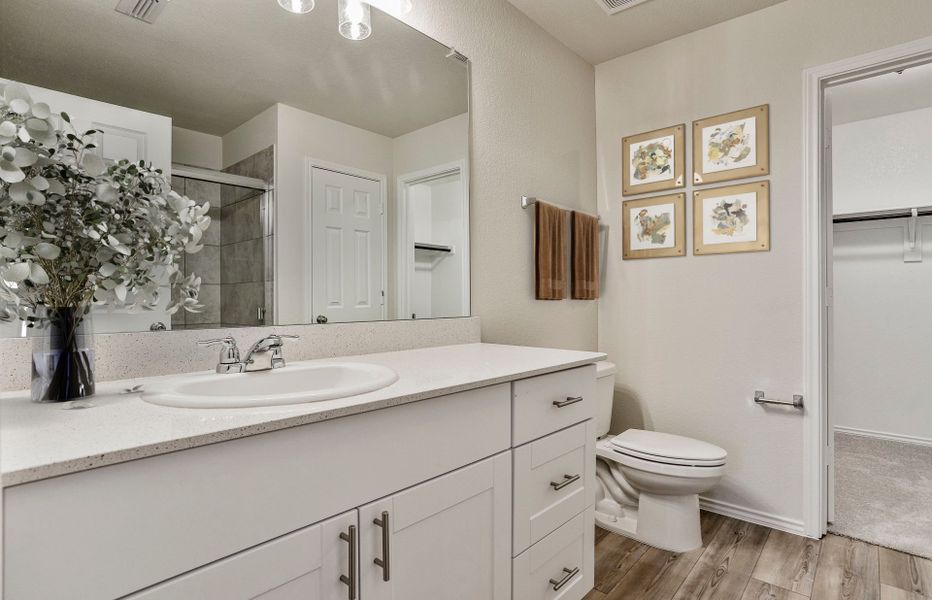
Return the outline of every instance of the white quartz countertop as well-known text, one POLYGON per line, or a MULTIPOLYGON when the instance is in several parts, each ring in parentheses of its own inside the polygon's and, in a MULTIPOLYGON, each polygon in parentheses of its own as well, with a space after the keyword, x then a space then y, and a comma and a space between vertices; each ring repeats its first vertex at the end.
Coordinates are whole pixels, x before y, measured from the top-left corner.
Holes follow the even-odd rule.
POLYGON ((126 389, 174 377, 168 376, 98 383, 98 394, 81 402, 42 405, 30 401, 28 391, 0 394, 0 473, 5 487, 213 443, 346 416, 588 364, 606 358, 600 353, 476 343, 337 358, 311 362, 364 362, 392 367, 400 377, 397 382, 380 390, 346 398, 280 407, 228 409, 197 409, 162 407, 142 401, 138 393, 123 393, 126 389))

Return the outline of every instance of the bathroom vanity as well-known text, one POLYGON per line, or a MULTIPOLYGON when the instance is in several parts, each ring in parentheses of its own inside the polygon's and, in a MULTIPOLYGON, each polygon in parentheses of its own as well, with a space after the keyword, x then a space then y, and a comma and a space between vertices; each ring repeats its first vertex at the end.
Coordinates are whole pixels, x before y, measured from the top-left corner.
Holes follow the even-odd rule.
POLYGON ((2 458, 4 494, 4 599, 21 600, 58 598, 155 600, 198 599, 504 600, 581 599, 593 586, 594 415, 595 365, 603 354, 482 344, 467 344, 338 359, 390 367, 399 379, 387 388, 352 397, 291 406, 237 409, 190 409, 152 405, 121 389, 156 384, 171 377, 106 383, 84 410, 29 403, 27 393, 3 396, 2 458))

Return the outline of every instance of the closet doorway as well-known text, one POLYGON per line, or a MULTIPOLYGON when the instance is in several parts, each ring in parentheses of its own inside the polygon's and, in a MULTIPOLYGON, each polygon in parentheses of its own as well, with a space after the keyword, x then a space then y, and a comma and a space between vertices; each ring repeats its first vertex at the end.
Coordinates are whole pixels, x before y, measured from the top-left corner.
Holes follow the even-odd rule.
POLYGON ((398 256, 396 318, 405 319, 452 317, 461 314, 468 314, 470 297, 469 276, 469 221, 468 182, 464 176, 466 163, 456 162, 398 176, 397 194, 398 202, 397 244, 396 251, 398 256))
POLYGON ((932 255, 932 62, 889 69, 825 87, 824 93, 825 161, 823 199, 831 210, 826 212, 827 264, 827 440, 830 453, 828 476, 828 531, 932 559, 932 255))

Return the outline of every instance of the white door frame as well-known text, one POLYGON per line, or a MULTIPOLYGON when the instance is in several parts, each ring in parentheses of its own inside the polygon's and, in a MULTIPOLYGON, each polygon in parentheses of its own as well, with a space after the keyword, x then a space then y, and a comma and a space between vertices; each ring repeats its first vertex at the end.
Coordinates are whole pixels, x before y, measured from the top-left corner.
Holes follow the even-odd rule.
POLYGON ((470 315, 470 253, 469 244, 470 234, 469 179, 466 174, 466 160, 460 160, 397 176, 396 204, 397 208, 396 237, 396 260, 398 267, 396 271, 396 318, 405 319, 410 312, 409 302, 411 281, 407 269, 409 261, 413 264, 413 240, 409 239, 408 188, 415 184, 455 173, 459 173, 463 188, 462 217, 465 228, 464 242, 461 250, 463 261, 462 306, 464 315, 470 315))
POLYGON ((831 142, 824 137, 823 109, 824 91, 827 87, 870 77, 932 60, 932 36, 897 46, 805 70, 803 74, 803 229, 804 235, 803 294, 803 392, 807 405, 804 421, 803 469, 804 515, 805 534, 817 539, 826 533, 828 518, 828 428, 828 387, 830 363, 828 353, 828 321, 826 314, 832 291, 827 286, 831 253, 829 245, 832 211, 823 191, 825 172, 823 144, 831 142))
MULTIPOLYGON (((381 283, 381 289, 383 293, 387 294, 388 210, 388 199, 387 195, 388 185, 388 178, 386 174, 368 171, 315 158, 305 155, 305 220, 308 234, 304 236, 304 256, 307 261, 305 271, 305 322, 309 324, 316 323, 313 308, 313 262, 312 257, 313 243, 313 169, 317 168, 375 181, 379 183, 382 220, 381 283)), ((384 321, 387 317, 387 297, 382 297, 381 318, 384 321)))

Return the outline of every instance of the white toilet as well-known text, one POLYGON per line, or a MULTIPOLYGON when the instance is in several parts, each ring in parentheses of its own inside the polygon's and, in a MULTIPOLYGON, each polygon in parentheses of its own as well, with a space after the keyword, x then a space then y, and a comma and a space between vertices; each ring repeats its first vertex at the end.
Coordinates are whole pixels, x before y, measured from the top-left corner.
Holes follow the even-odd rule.
POLYGON ((595 515, 597 524, 603 528, 665 550, 683 552, 701 547, 698 495, 714 487, 722 477, 727 456, 726 451, 712 444, 680 436, 635 429, 630 429, 614 437, 606 436, 610 428, 616 365, 606 362, 598 362, 597 367, 598 412, 596 418, 597 481, 595 515))

